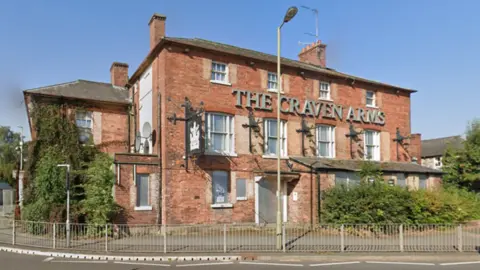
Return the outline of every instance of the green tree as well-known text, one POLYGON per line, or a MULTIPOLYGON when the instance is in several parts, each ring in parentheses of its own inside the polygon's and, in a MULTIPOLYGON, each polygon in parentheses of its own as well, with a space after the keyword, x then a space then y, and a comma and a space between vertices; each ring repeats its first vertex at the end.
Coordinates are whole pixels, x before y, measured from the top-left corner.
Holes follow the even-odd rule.
POLYGON ((17 187, 12 174, 14 170, 19 168, 20 156, 19 152, 20 142, 20 133, 13 132, 8 126, 0 126, 0 180, 4 180, 13 187, 17 187))
POLYGON ((474 120, 469 125, 466 132, 466 139, 464 143, 464 147, 461 149, 454 149, 449 147, 443 157, 443 170, 446 174, 444 176, 444 182, 448 185, 453 185, 459 187, 471 188, 474 182, 480 181, 480 120, 474 120))
POLYGON ((98 225, 105 224, 110 220, 117 209, 112 193, 112 189, 114 185, 114 174, 112 169, 113 159, 105 153, 99 153, 91 163, 86 171, 86 180, 83 186, 85 193, 85 198, 82 202, 82 211, 86 216, 88 224, 89 223, 98 225))

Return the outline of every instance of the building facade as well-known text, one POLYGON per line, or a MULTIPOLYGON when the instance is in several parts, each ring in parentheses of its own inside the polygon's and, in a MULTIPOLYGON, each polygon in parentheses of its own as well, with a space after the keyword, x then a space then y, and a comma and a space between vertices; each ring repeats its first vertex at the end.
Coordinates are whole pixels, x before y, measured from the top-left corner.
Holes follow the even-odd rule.
POLYGON ((463 138, 460 136, 451 136, 449 137, 445 137, 426 140, 422 140, 421 144, 422 150, 422 160, 421 158, 422 165, 431 168, 441 170, 443 166, 443 157, 448 148, 450 147, 454 149, 461 149, 463 146, 463 138))
MULTIPOLYGON (((281 183, 282 213, 284 222, 320 223, 321 191, 338 184, 354 185, 361 182, 357 174, 366 159, 379 165, 387 183, 415 188, 431 188, 440 182, 441 172, 420 165, 421 156, 420 135, 411 133, 410 97, 416 91, 348 75, 326 67, 326 45, 320 42, 310 44, 299 53, 299 61, 282 58, 282 79, 281 108, 277 107, 277 93, 280 81, 276 74, 276 56, 206 40, 169 37, 165 35, 166 17, 155 13, 150 20, 150 52, 123 86, 128 94, 129 108, 122 111, 125 119, 114 121, 102 120, 102 124, 126 135, 124 148, 114 152, 116 179, 114 192, 117 202, 125 208, 127 214, 121 222, 144 224, 156 223, 175 224, 242 222, 275 223, 277 180, 277 152, 281 154, 281 183), (277 123, 277 110, 281 110, 281 122, 277 123), (278 139, 281 146, 277 149, 278 139)), ((111 71, 112 85, 116 77, 126 78, 129 65, 117 63, 111 71)))

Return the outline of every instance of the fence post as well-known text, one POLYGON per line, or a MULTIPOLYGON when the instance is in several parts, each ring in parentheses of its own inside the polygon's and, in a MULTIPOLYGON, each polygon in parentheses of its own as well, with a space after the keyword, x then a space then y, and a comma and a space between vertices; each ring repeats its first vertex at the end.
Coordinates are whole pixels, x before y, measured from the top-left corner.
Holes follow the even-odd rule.
POLYGON ((224 224, 223 229, 223 235, 224 233, 223 237, 224 235, 223 240, 223 250, 225 254, 227 251, 227 226, 228 225, 224 224))
POLYGON ((344 224, 342 224, 340 228, 341 245, 341 252, 344 252, 345 246, 344 228, 344 224))
POLYGON ((108 252, 108 224, 106 224, 105 227, 105 252, 108 252))
POLYGON ((282 228, 282 242, 283 252, 286 252, 286 241, 287 237, 286 232, 286 223, 283 223, 282 228))
POLYGON ((163 239, 164 253, 167 253, 167 228, 165 224, 163 224, 163 232, 164 236, 163 239))
POLYGON ((53 223, 53 249, 56 249, 56 223, 53 223))
POLYGON ((399 238, 400 252, 403 252, 404 250, 404 245, 403 228, 403 224, 400 224, 399 229, 399 238))
POLYGON ((457 237, 458 249, 459 252, 463 252, 463 235, 462 226, 463 225, 459 224, 457 229, 458 229, 457 237))
POLYGON ((12 240, 12 245, 15 245, 16 235, 16 227, 15 216, 13 219, 12 240))

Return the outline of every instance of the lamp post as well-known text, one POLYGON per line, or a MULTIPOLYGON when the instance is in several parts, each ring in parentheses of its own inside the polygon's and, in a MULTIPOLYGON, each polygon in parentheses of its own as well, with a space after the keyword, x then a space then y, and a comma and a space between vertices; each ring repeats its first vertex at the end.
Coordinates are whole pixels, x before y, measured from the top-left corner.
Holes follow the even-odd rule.
POLYGON ((70 183, 69 179, 70 169, 70 164, 58 164, 57 167, 65 167, 67 168, 66 177, 66 183, 67 203, 67 208, 66 227, 66 234, 67 248, 71 247, 70 246, 70 183))
POLYGON ((20 154, 20 167, 19 172, 17 176, 18 181, 17 186, 18 184, 18 203, 21 208, 23 204, 23 177, 20 177, 23 171, 23 161, 24 163, 23 156, 23 126, 18 126, 18 129, 19 127, 21 131, 20 134, 19 148, 20 154))
POLYGON ((277 193, 276 191, 277 199, 277 214, 276 231, 277 239, 276 244, 277 250, 282 250, 282 213, 281 206, 282 208, 281 197, 281 171, 280 173, 281 167, 281 122, 280 118, 281 100, 282 85, 281 72, 281 60, 280 56, 281 52, 281 29, 284 24, 288 22, 296 15, 298 11, 297 7, 293 6, 288 9, 285 15, 282 23, 277 29, 277 79, 278 83, 277 92, 277 193))

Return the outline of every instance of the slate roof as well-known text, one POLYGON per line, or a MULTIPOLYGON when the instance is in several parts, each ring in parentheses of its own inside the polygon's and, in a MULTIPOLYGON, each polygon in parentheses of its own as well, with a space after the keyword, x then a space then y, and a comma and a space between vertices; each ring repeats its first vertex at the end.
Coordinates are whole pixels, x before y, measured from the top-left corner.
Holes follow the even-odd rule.
MULTIPOLYGON (((151 61, 153 61, 152 54, 158 53, 158 48, 167 42, 177 43, 178 44, 200 48, 219 52, 229 54, 242 56, 254 60, 258 60, 275 63, 277 62, 277 56, 239 47, 203 39, 196 38, 164 37, 154 50, 153 49, 149 55, 142 63, 139 68, 131 77, 129 81, 131 83, 137 80, 143 70, 147 68, 151 61)), ((416 92, 416 90, 405 88, 363 78, 343 73, 336 70, 294 60, 286 58, 282 58, 281 61, 282 65, 302 69, 308 71, 317 72, 338 77, 354 79, 354 80, 393 88, 411 93, 416 92)))
POLYGON ((4 182, 0 182, 0 190, 11 190, 12 188, 8 183, 4 182))
POLYGON ((463 138, 460 136, 451 136, 447 137, 425 140, 421 140, 421 151, 422 157, 428 157, 443 156, 443 155, 449 146, 455 149, 461 149, 463 146, 463 138))
MULTIPOLYGON (((290 159, 294 161, 317 170, 331 170, 354 171, 360 171, 361 166, 363 162, 362 160, 345 160, 324 158, 310 157, 290 157, 290 159)), ((441 171, 426 167, 420 165, 416 163, 398 162, 377 162, 371 161, 379 165, 382 171, 386 172, 423 173, 438 174, 442 174, 441 171)))
POLYGON ((38 94, 50 96, 73 98, 118 103, 125 104, 129 104, 128 92, 125 88, 114 86, 109 83, 98 82, 83 80, 76 80, 76 81, 59 84, 37 88, 25 90, 24 93, 33 94, 38 94))

